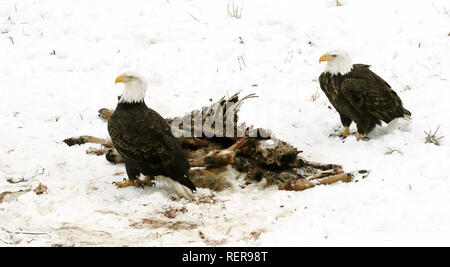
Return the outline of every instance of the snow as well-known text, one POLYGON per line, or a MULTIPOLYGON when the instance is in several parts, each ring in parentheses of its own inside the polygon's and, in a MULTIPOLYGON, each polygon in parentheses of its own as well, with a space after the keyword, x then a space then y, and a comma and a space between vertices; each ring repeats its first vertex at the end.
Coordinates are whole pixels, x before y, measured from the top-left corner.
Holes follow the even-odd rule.
POLYGON ((305 1, 234 0, 235 5, 242 6, 242 17, 238 19, 227 16, 228 0, 218 1, 199 0, 109 1, 4 0, 0 2, 0 47, 2 62, 0 66, 0 192, 34 189, 41 183, 49 188, 46 193, 38 195, 32 191, 8 195, 0 205, 0 246, 82 246, 86 245, 127 246, 253 246, 428 245, 450 245, 450 214, 447 209, 450 202, 450 146, 447 137, 441 139, 441 146, 424 144, 426 133, 439 127, 438 135, 449 136, 450 61, 449 6, 445 0, 424 1, 340 0, 341 6, 335 6, 335 0, 305 1), (346 171, 365 169, 372 171, 367 178, 356 183, 321 186, 300 192, 279 191, 274 186, 263 190, 256 184, 240 187, 245 181, 230 169, 230 180, 234 180, 235 188, 219 192, 201 189, 196 193, 200 199, 213 195, 214 202, 204 203, 172 200, 173 192, 167 187, 118 189, 110 183, 123 179, 124 165, 111 165, 104 158, 85 154, 90 145, 68 147, 61 141, 66 138, 86 134, 107 138, 106 124, 97 118, 97 109, 104 107, 113 108, 123 87, 114 85, 114 78, 126 71, 136 71, 148 79, 147 103, 165 117, 173 117, 208 104, 210 100, 241 90, 242 94, 255 93, 260 97, 246 102, 239 113, 241 121, 271 129, 276 135, 303 150, 302 156, 313 161, 342 164, 346 171), (349 52, 354 62, 372 65, 372 70, 388 81, 412 113, 412 121, 399 120, 375 129, 368 142, 357 142, 353 136, 344 141, 327 137, 340 127, 339 118, 320 89, 317 79, 325 65, 318 63, 320 55, 333 48, 342 48, 349 52), (166 210, 184 208, 171 219, 163 214, 166 210), (26 182, 12 183, 7 180, 19 181, 23 177, 26 182))

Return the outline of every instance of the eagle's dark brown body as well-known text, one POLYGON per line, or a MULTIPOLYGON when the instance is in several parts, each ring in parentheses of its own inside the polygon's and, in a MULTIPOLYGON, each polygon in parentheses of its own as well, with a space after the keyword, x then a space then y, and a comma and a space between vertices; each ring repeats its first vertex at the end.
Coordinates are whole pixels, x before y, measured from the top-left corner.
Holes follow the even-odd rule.
POLYGON ((189 178, 189 163, 176 138, 172 135, 170 127, 164 118, 152 109, 148 108, 144 102, 137 103, 119 103, 108 121, 108 130, 114 146, 123 158, 126 168, 127 174, 130 180, 138 179, 140 174, 148 176, 162 175, 168 177, 189 188, 195 190, 195 186, 189 178))
POLYGON ((350 72, 344 75, 339 74, 333 75, 327 72, 322 73, 319 79, 321 88, 325 93, 331 103, 340 115, 342 124, 346 127, 350 126, 351 122, 355 122, 359 133, 365 135, 372 131, 378 123, 381 125, 381 121, 388 123, 396 118, 412 115, 409 111, 402 106, 402 102, 398 95, 393 91, 388 83, 369 69, 370 65, 355 64, 350 72))

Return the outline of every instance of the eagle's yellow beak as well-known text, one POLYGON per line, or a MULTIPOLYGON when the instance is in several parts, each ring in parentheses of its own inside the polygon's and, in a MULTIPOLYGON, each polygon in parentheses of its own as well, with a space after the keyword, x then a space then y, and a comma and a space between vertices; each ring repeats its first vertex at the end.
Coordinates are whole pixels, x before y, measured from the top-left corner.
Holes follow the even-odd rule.
POLYGON ((115 82, 116 84, 122 82, 128 82, 128 79, 124 76, 126 75, 121 74, 123 75, 118 76, 115 80, 115 82))
POLYGON ((321 56, 319 60, 319 64, 320 63, 324 61, 332 61, 330 60, 334 59, 327 54, 325 54, 321 56))

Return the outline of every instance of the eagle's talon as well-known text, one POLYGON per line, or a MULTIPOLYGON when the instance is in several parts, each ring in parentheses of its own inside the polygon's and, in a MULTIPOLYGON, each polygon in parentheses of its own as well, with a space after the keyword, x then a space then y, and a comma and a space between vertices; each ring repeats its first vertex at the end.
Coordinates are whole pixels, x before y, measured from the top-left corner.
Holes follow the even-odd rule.
POLYGON ((342 139, 346 139, 347 137, 348 136, 344 136, 339 134, 331 134, 329 135, 330 139, 332 137, 338 137, 342 139))
POLYGON ((138 186, 138 185, 135 181, 124 178, 123 182, 115 182, 114 184, 119 187, 117 188, 122 188, 130 186, 138 186))
POLYGON ((124 182, 113 182, 118 188, 122 188, 130 186, 134 186, 139 187, 143 189, 145 189, 145 185, 153 187, 154 185, 155 187, 155 183, 151 181, 151 177, 147 176, 145 176, 147 177, 143 180, 138 179, 132 180, 124 178, 123 181, 124 182))
POLYGON ((154 177, 148 176, 146 176, 144 180, 139 181, 140 183, 151 187, 155 186, 155 183, 150 180, 154 179, 154 177))
POLYGON ((345 127, 345 128, 342 132, 338 132, 337 130, 335 131, 339 133, 334 134, 330 134, 329 138, 330 137, 339 137, 343 140, 344 140, 350 135, 349 128, 350 127, 345 127))
POLYGON ((370 139, 366 136, 361 136, 361 134, 357 132, 356 135, 356 140, 358 141, 362 140, 360 141, 367 141, 370 139))

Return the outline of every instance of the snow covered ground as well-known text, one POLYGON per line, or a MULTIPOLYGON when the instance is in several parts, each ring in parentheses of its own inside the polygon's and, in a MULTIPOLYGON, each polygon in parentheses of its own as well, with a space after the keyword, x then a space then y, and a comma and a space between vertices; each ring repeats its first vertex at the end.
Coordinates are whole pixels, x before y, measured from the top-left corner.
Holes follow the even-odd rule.
POLYGON ((233 1, 190 0, 116 1, 2 0, 0 4, 0 193, 26 191, 6 195, 0 205, 0 246, 104 245, 187 246, 222 245, 226 246, 379 245, 450 245, 450 142, 449 100, 450 96, 450 4, 445 1, 340 0, 341 6, 336 6, 334 0, 304 1, 234 0, 234 5, 242 8, 242 17, 238 19, 227 16, 227 4, 233 5, 233 1), (173 193, 168 187, 118 189, 110 183, 123 179, 124 165, 111 165, 104 158, 85 154, 90 145, 67 147, 61 140, 84 133, 107 138, 106 124, 96 117, 100 107, 114 108, 122 87, 113 85, 115 77, 127 70, 137 71, 150 80, 146 103, 166 117, 176 116, 209 103, 209 99, 237 92, 258 94, 259 98, 247 101, 240 114, 242 121, 274 130, 278 136, 303 150, 302 156, 313 161, 342 164, 346 171, 369 168, 371 176, 357 183, 321 186, 301 192, 279 191, 275 188, 260 190, 256 184, 241 190, 242 178, 236 177, 236 188, 218 193, 200 188, 198 196, 214 195, 214 202, 201 204, 170 200, 173 193), (339 118, 320 89, 317 79, 325 66, 317 64, 319 57, 328 50, 339 47, 346 49, 357 63, 372 64, 372 69, 391 84, 413 115, 411 123, 401 120, 375 129, 368 142, 357 142, 352 136, 345 141, 327 136, 340 126, 339 118), (424 144, 425 132, 438 128, 442 146, 424 144), (48 187, 47 192, 39 195, 32 191, 41 183, 48 187), (180 209, 171 216, 170 210, 180 209))

